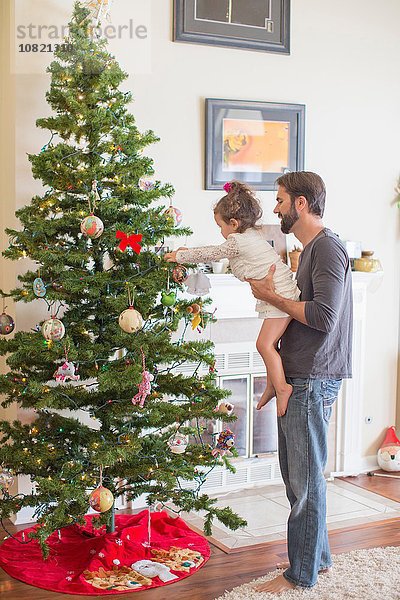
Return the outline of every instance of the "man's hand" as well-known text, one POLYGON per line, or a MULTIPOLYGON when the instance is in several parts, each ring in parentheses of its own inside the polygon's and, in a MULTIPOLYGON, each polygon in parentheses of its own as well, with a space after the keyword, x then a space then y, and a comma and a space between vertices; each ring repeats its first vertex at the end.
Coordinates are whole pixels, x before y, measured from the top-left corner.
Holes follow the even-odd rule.
POLYGON ((275 288, 273 278, 276 269, 276 265, 272 265, 269 270, 268 274, 262 279, 245 279, 251 286, 252 292, 255 298, 268 302, 273 304, 273 299, 276 298, 275 288))
POLYGON ((277 308, 303 324, 308 325, 305 315, 305 308, 306 302, 302 301, 297 301, 285 298, 276 293, 273 278, 276 269, 276 265, 272 265, 266 277, 260 280, 254 279, 246 279, 246 281, 250 283, 253 295, 258 299, 266 302, 277 308))
POLYGON ((183 250, 187 250, 187 248, 185 247, 180 247, 175 251, 167 253, 164 255, 164 259, 168 262, 177 262, 176 257, 178 251, 183 250))

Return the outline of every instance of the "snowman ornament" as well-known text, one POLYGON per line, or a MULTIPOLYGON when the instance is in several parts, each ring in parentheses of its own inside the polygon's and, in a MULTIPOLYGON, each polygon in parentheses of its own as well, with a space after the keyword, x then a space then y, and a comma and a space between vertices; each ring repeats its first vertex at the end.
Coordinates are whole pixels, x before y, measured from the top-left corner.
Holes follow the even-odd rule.
POLYGON ((400 471, 400 441, 397 437, 395 427, 393 426, 387 429, 385 439, 378 451, 377 460, 379 467, 383 470, 389 472, 396 472, 400 471))

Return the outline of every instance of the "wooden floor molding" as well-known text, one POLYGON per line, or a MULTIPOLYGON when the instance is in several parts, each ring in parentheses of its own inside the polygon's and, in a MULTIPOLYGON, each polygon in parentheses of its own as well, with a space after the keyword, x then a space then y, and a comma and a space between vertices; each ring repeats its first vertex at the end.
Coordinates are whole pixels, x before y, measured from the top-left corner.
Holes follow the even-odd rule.
MULTIPOLYGON (((176 598, 180 600, 213 600, 225 592, 253 579, 261 576, 275 568, 276 563, 287 559, 286 542, 284 540, 265 544, 260 547, 242 548, 228 554, 213 545, 211 547, 211 557, 208 563, 194 575, 176 584, 142 592, 136 592, 128 597, 133 600, 166 600, 170 598, 176 598)), ((332 553, 337 554, 347 552, 354 549, 364 549, 382 546, 400 546, 400 519, 390 519, 329 532, 329 536, 332 553)), ((13 579, 0 569, 0 593, 2 600, 19 600, 24 597, 30 600, 65 600, 71 596, 50 592, 29 586, 13 579)), ((382 495, 381 490, 392 494, 391 500, 400 501, 400 487, 397 481, 363 476, 359 476, 358 485, 382 495), (397 484, 397 489, 385 483, 387 481, 397 484), (373 489, 369 487, 372 483, 373 489)), ((353 483, 358 478, 347 478, 344 480, 353 483)), ((106 599, 103 595, 90 598, 106 599)), ((122 599, 125 595, 113 596, 122 599)))

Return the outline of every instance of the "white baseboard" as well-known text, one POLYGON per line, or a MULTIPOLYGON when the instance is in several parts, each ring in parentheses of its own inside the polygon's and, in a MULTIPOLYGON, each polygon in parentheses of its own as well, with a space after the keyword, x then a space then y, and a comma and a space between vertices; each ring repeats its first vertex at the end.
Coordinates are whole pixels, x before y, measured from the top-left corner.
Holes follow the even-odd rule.
POLYGON ((366 473, 373 470, 379 469, 379 466, 377 462, 377 455, 376 454, 364 457, 361 457, 360 461, 358 462, 357 467, 354 467, 351 469, 339 472, 332 472, 330 477, 342 477, 355 476, 366 473))
POLYGON ((380 468, 377 461, 377 454, 373 454, 375 455, 365 456, 367 457, 362 457, 360 463, 361 469, 360 473, 365 473, 372 470, 378 469, 380 468))

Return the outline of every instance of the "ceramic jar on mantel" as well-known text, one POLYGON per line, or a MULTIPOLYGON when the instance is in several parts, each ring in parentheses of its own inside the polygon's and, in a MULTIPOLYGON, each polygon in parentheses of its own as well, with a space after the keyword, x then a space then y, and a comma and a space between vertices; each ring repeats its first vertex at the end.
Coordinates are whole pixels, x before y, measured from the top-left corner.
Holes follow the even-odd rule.
POLYGON ((300 254, 301 254, 301 250, 297 248, 294 248, 293 250, 289 252, 290 266, 292 272, 297 272, 300 254))

